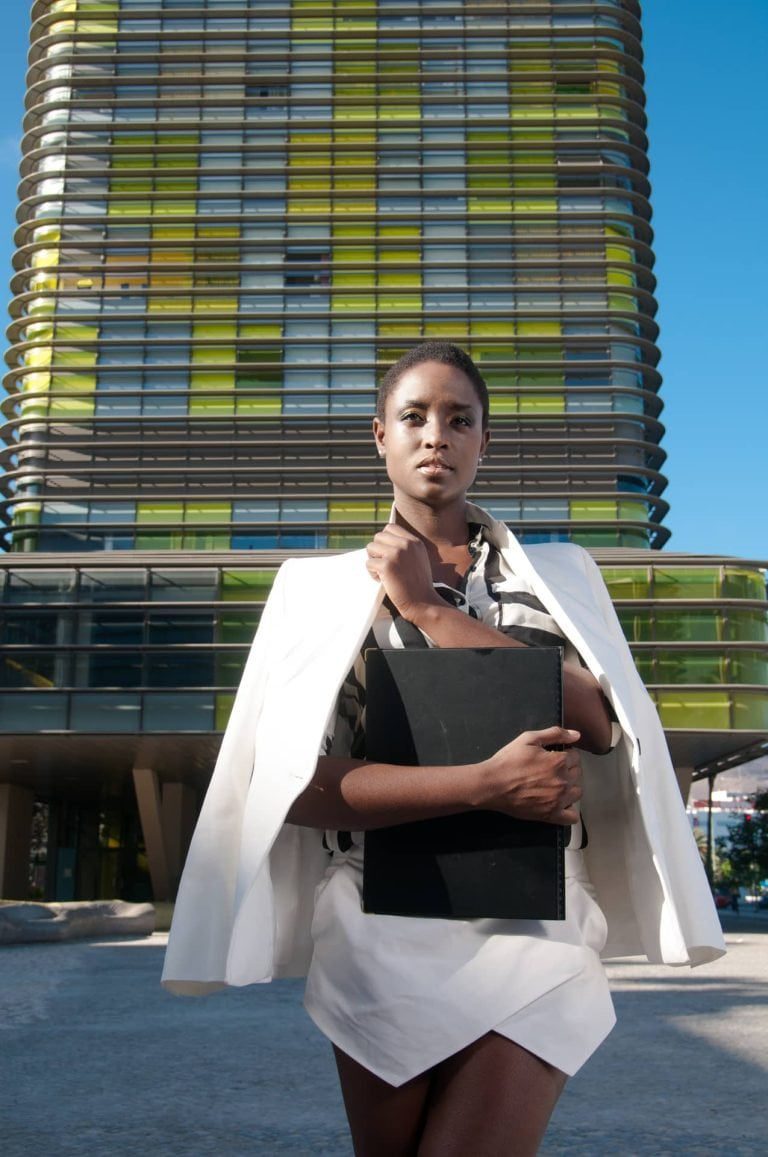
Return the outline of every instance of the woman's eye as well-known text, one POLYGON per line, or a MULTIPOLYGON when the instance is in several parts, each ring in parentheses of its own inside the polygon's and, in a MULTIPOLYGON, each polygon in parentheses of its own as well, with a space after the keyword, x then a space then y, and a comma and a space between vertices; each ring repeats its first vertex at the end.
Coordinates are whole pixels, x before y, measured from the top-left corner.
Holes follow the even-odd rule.
POLYGON ((457 415, 454 421, 458 424, 460 424, 468 427, 472 424, 469 418, 463 415, 457 415))
POLYGON ((410 411, 402 414, 402 420, 406 421, 419 420, 421 419, 421 415, 415 411, 410 411))

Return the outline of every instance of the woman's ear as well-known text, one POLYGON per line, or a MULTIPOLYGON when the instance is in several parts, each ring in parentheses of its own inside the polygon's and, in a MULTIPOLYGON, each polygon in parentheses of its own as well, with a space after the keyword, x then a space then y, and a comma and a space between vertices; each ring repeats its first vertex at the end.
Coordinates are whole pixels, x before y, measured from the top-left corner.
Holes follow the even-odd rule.
POLYGON ((491 436, 490 430, 487 428, 483 431, 480 454, 482 456, 487 449, 491 436))
POLYGON ((383 423, 377 416, 373 420, 373 432, 378 454, 381 458, 385 456, 385 447, 384 442, 385 428, 383 423))

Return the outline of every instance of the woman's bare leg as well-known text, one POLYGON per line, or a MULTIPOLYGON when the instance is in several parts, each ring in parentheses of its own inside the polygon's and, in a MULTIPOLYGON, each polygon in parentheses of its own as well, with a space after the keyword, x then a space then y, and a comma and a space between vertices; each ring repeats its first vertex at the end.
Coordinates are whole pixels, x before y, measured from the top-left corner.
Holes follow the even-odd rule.
POLYGON ((425 1073, 398 1087, 393 1086, 375 1075, 335 1046, 334 1050, 346 1112, 353 1141, 355 1157, 416 1157, 424 1120, 425 1105, 430 1086, 430 1072, 425 1073))
POLYGON ((536 1154, 557 1100, 566 1082, 566 1075, 508 1039, 496 1033, 490 1033, 430 1070, 430 1091, 418 1157, 530 1157, 536 1154))

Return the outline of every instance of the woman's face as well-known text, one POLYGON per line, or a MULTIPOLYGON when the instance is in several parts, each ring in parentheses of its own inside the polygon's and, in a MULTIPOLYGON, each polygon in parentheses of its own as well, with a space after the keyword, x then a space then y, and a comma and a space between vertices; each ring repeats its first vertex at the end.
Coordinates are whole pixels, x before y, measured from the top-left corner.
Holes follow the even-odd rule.
POLYGON ((422 363, 405 372, 387 397, 384 422, 374 418, 374 434, 379 452, 385 456, 388 475, 393 484, 396 503, 405 499, 420 501, 433 508, 440 508, 463 499, 476 474, 478 460, 488 443, 489 433, 483 427, 482 406, 472 383, 461 370, 453 366, 431 361, 422 363))

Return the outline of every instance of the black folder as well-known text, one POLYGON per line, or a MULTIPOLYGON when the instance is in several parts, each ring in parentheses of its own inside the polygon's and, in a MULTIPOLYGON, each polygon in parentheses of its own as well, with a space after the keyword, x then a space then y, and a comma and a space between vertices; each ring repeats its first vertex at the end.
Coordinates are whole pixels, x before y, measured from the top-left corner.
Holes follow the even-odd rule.
MULTIPOLYGON (((562 724, 562 653, 560 648, 503 648, 370 650, 366 652, 366 758, 372 761, 411 766, 441 766, 472 763, 485 759, 524 731, 562 724)), ((484 918, 562 920, 565 916, 564 854, 565 827, 518 819, 490 810, 480 810, 366 831, 364 851, 363 910, 370 913, 463 919, 484 918)))

